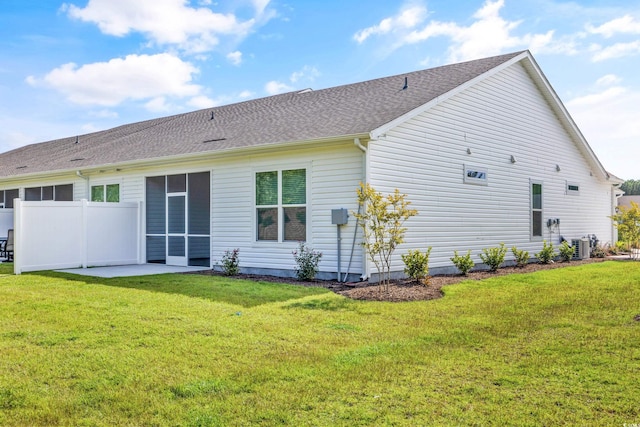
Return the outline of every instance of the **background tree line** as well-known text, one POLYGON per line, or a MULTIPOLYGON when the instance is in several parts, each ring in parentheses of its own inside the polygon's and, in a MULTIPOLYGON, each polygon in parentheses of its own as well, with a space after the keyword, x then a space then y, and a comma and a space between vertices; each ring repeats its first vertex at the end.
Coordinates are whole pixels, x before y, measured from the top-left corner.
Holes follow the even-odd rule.
POLYGON ((640 179, 636 180, 632 179, 628 180, 627 180, 622 184, 621 185, 620 189, 624 191, 626 196, 627 195, 640 195, 640 179))

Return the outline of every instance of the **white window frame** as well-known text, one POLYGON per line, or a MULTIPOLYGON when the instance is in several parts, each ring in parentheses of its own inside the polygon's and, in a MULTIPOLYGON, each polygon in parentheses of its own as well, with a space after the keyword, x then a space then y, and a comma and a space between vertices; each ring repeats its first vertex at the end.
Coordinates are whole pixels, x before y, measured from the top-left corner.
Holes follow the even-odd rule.
POLYGON ((580 186, 579 184, 575 182, 571 182, 567 181, 566 184, 566 194, 576 196, 580 195, 580 186), (570 187, 575 187, 578 189, 570 189, 570 187))
POLYGON ((469 184, 487 186, 488 184, 488 169, 484 167, 481 167, 470 165, 465 164, 463 168, 463 181, 465 184, 469 184))
POLYGON ((75 200, 74 199, 74 194, 75 186, 73 182, 68 184, 54 184, 41 186, 29 187, 24 187, 24 194, 26 200, 26 193, 27 189, 38 189, 39 187, 40 192, 39 201, 56 201, 56 195, 58 187, 71 186, 71 197, 72 195, 71 201, 75 200), (52 199, 44 199, 43 196, 44 188, 48 187, 52 187, 52 199))
POLYGON ((114 183, 96 184, 92 184, 90 187, 90 198, 92 202, 94 202, 93 197, 93 188, 96 187, 102 187, 103 189, 104 200, 101 202, 110 203, 117 203, 115 202, 109 202, 106 200, 107 196, 107 186, 118 185, 118 202, 120 202, 121 198, 121 194, 120 189, 121 185, 117 182, 112 182, 114 183))
POLYGON ((254 242, 261 245, 270 243, 287 244, 297 244, 297 241, 289 240, 284 240, 284 208, 304 207, 306 213, 305 236, 305 242, 309 241, 310 230, 311 226, 310 222, 309 199, 310 180, 309 182, 310 169, 310 165, 278 165, 280 166, 266 167, 253 170, 252 175, 253 213, 253 230, 254 242), (282 202, 283 195, 282 188, 283 183, 282 172, 292 170, 299 170, 301 169, 305 170, 305 204, 290 204, 284 205, 282 202), (277 172, 277 184, 278 188, 277 205, 257 205, 256 193, 257 187, 257 174, 266 172, 277 172), (258 239, 258 216, 257 212, 259 208, 276 208, 278 215, 278 233, 277 240, 262 240, 258 239))
POLYGON ((544 232, 544 185, 543 181, 539 180, 530 179, 529 184, 529 199, 530 203, 529 216, 530 237, 531 241, 539 241, 543 240, 544 232), (533 185, 540 185, 541 190, 540 199, 540 208, 534 208, 533 203, 533 185), (534 232, 533 219, 535 211, 540 212, 540 235, 538 236, 533 234, 534 232))

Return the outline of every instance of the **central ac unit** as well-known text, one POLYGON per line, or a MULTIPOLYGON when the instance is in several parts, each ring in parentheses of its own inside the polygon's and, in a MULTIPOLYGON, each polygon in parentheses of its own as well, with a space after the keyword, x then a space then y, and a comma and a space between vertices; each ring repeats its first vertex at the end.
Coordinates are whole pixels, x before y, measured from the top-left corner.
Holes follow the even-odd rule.
POLYGON ((585 238, 580 239, 572 239, 571 243, 574 248, 574 252, 573 259, 588 259, 590 256, 590 244, 589 239, 585 238))

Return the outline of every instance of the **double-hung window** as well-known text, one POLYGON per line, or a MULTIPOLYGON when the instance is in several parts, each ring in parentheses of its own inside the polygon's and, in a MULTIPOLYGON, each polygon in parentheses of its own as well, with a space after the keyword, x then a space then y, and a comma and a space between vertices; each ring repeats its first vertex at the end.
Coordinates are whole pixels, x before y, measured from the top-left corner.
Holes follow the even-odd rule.
POLYGON ((96 202, 112 202, 116 203, 120 201, 119 184, 108 184, 106 185, 95 185, 91 187, 91 201, 96 202))
POLYGON ((307 232, 306 179, 306 169, 294 169, 292 170, 282 170, 259 172, 255 174, 256 204, 256 240, 261 241, 305 241, 307 232))
POLYGON ((531 234, 532 238, 542 237, 543 229, 543 198, 542 183, 540 182, 531 181, 530 185, 531 199, 531 234))

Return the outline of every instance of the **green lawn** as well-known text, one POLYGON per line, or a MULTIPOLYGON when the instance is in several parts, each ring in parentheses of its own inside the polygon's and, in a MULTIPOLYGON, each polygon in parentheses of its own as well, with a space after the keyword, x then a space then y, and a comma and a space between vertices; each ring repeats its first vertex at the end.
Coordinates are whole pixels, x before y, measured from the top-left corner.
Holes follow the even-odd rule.
POLYGON ((445 298, 429 302, 391 303, 352 301, 321 289, 192 275, 169 275, 116 279, 96 279, 55 273, 10 275, 10 265, 0 265, 0 425, 66 425, 81 426, 146 425, 223 426, 246 425, 396 425, 618 425, 640 423, 640 322, 633 319, 640 313, 640 263, 612 261, 447 286, 445 298))

